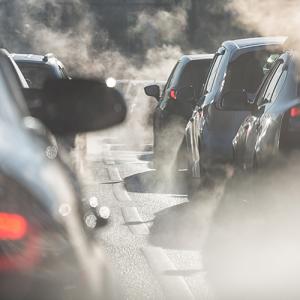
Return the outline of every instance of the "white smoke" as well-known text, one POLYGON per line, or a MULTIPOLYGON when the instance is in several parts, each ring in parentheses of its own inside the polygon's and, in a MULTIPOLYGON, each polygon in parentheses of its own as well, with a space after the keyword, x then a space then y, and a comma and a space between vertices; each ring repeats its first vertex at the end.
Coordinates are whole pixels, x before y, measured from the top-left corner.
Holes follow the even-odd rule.
POLYGON ((264 36, 269 35, 285 35, 290 37, 290 46, 299 49, 299 36, 297 33, 300 23, 299 0, 278 0, 274 1, 268 0, 264 1, 252 0, 248 1, 238 0, 233 0, 229 3, 228 7, 235 15, 240 23, 248 29, 255 31, 259 34, 264 36))
MULTIPOLYGON (((128 38, 140 47, 140 53, 126 53, 117 47, 117 43, 110 37, 108 28, 99 27, 99 21, 87 2, 82 0, 76 0, 71 2, 58 0, 52 1, 48 0, 44 1, 37 0, 15 1, 10 2, 14 17, 18 24, 16 36, 21 40, 11 39, 11 34, 2 29, 0 35, 2 46, 13 52, 26 52, 26 44, 30 52, 38 54, 52 53, 60 59, 71 72, 71 75, 101 78, 109 78, 133 80, 149 80, 166 81, 174 65, 183 53, 182 46, 187 44, 185 32, 187 25, 187 19, 186 6, 176 6, 170 11, 144 11, 138 14, 135 21, 127 31, 128 38)), ((134 142, 140 143, 151 138, 151 124, 148 120, 156 104, 156 100, 146 97, 143 91, 143 86, 139 86, 138 97, 140 98, 138 105, 140 109, 131 121, 130 126, 136 129, 137 135, 134 142)))

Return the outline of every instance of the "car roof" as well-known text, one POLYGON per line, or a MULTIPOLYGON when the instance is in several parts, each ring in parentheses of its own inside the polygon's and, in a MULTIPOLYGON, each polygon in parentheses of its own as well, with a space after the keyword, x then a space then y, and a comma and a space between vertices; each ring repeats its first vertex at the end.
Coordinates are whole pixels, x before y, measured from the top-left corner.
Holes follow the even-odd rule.
POLYGON ((214 54, 193 54, 191 55, 183 55, 180 59, 180 61, 186 61, 203 60, 212 60, 214 56, 214 54))
POLYGON ((282 36, 278 36, 276 37, 258 37, 241 39, 225 41, 222 45, 226 47, 229 46, 233 46, 237 49, 253 48, 262 46, 275 45, 282 45, 286 42, 287 38, 287 37, 282 36))
POLYGON ((21 62, 36 63, 46 64, 57 63, 58 61, 56 57, 52 54, 41 55, 33 54, 22 54, 12 53, 11 55, 13 59, 17 62, 21 62))

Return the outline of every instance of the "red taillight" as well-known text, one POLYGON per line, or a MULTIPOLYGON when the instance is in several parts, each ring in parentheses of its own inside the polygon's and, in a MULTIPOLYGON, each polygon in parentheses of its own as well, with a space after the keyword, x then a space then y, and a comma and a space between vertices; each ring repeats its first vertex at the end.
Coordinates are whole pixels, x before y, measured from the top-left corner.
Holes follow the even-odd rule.
POLYGON ((176 100, 176 92, 174 88, 173 87, 170 91, 170 97, 172 100, 176 100))
POLYGON ((1 212, 0 215, 0 272, 11 271, 24 271, 32 268, 39 262, 41 255, 39 244, 40 242, 40 233, 38 229, 31 226, 26 218, 18 214, 14 214, 1 212))
POLYGON ((28 227, 28 223, 24 217, 17 214, 4 213, 0 213, 0 240, 18 240, 24 238, 27 232, 28 227))
POLYGON ((300 107, 294 107, 290 109, 290 117, 295 118, 300 116, 300 107))

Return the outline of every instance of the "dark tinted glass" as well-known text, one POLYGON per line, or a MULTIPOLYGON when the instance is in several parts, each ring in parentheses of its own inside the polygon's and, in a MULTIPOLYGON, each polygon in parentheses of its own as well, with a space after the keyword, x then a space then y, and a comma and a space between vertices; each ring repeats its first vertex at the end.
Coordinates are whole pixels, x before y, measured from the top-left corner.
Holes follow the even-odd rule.
POLYGON ((268 76, 264 81, 257 95, 257 101, 258 107, 267 101, 268 101, 266 98, 267 94, 270 94, 270 95, 269 99, 271 96, 271 92, 276 84, 282 71, 282 61, 278 61, 271 70, 268 76))
POLYGON ((196 91, 196 95, 199 95, 203 86, 203 84, 207 76, 209 65, 210 67, 210 61, 198 60, 193 60, 188 63, 184 69, 182 74, 177 85, 177 89, 180 88, 187 86, 192 86, 194 87, 196 91))
POLYGON ((264 77, 263 67, 268 56, 266 56, 265 51, 260 51, 254 54, 253 52, 242 55, 232 62, 228 68, 224 85, 224 92, 232 90, 244 90, 248 93, 255 93, 259 87, 264 77))
POLYGON ((287 75, 287 71, 283 71, 282 68, 282 66, 280 66, 275 74, 271 83, 270 84, 265 97, 266 101, 271 102, 273 102, 277 97, 283 86, 283 84, 285 81, 287 75))
POLYGON ((57 76, 55 72, 52 68, 47 65, 43 64, 22 63, 18 63, 18 65, 22 72, 30 87, 33 88, 37 88, 39 89, 43 87, 44 82, 48 79, 56 78, 57 76))

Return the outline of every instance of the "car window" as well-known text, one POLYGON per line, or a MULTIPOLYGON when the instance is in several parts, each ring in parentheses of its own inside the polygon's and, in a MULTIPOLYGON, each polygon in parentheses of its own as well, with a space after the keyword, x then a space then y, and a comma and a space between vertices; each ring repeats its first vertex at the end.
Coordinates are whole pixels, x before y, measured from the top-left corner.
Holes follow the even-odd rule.
POLYGON ((273 102, 276 100, 282 88, 287 76, 287 70, 284 70, 280 75, 275 87, 269 101, 272 103, 273 102))
POLYGON ((272 96, 272 94, 282 72, 282 68, 283 62, 282 60, 276 63, 273 67, 261 86, 256 98, 257 100, 258 107, 267 101, 269 102, 272 96), (268 96, 268 101, 267 99, 268 96))
POLYGON ((209 75, 207 79, 207 82, 204 89, 205 93, 207 93, 211 91, 220 65, 221 61, 224 55, 217 53, 214 58, 212 63, 211 68, 209 75))
POLYGON ((268 74, 268 73, 271 69, 277 60, 280 56, 280 53, 277 53, 273 54, 269 55, 269 56, 264 65, 263 70, 265 75, 268 74))
POLYGON ((196 89, 196 94, 199 95, 203 86, 203 84, 207 76, 208 70, 210 63, 210 61, 202 60, 193 60, 188 63, 184 69, 177 85, 177 89, 183 87, 188 86, 192 86, 196 89))
POLYGON ((35 88, 39 89, 43 87, 44 83, 47 79, 53 78, 57 78, 57 76, 55 73, 54 69, 45 64, 24 63, 17 63, 29 85, 30 88, 35 88))
MULTIPOLYGON (((265 102, 271 102, 273 98, 274 93, 277 88, 282 86, 278 84, 281 78, 285 79, 285 76, 283 76, 283 64, 280 64, 277 68, 277 70, 272 74, 274 74, 267 88, 263 98, 265 102)), ((277 92, 276 92, 275 95, 279 93, 277 92)), ((286 75, 286 72, 285 73, 286 75)))
POLYGON ((245 90, 249 94, 254 95, 257 91, 261 84, 265 76, 264 69, 268 59, 270 57, 270 53, 266 49, 253 52, 250 52, 239 56, 238 58, 231 62, 229 66, 227 71, 223 90, 225 94, 227 91, 236 90, 245 90))

